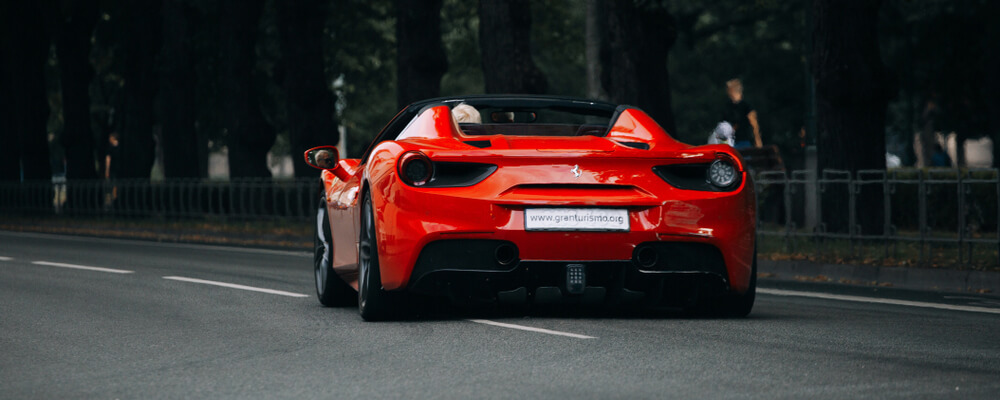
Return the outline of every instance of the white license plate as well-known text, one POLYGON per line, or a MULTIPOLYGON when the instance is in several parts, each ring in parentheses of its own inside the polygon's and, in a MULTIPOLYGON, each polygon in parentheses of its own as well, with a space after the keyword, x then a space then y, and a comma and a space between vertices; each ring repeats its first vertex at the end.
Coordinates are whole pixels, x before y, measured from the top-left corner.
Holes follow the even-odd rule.
POLYGON ((525 213, 525 230, 588 231, 629 231, 629 217, 627 209, 579 208, 526 208, 525 213))

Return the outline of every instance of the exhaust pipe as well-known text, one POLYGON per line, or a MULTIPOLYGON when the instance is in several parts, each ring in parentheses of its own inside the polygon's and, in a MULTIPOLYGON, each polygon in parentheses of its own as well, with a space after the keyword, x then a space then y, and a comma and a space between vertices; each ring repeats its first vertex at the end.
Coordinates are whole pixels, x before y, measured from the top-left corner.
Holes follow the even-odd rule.
POLYGON ((513 263, 517 260, 518 256, 518 252, 517 248, 513 245, 508 243, 503 243, 496 247, 495 251, 495 255, 496 261, 499 265, 503 266, 507 266, 513 263))
POLYGON ((646 246, 638 249, 635 255, 635 260, 638 265, 643 268, 651 268, 657 265, 658 259, 658 255, 657 251, 650 246, 646 246))

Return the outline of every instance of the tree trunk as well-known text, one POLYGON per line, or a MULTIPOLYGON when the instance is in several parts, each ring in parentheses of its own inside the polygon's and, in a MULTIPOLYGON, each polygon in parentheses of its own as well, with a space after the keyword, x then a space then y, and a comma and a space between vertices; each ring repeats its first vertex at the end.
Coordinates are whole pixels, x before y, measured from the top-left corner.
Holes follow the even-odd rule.
POLYGON ((675 122, 672 107, 667 60, 668 54, 676 39, 677 33, 675 20, 665 8, 650 4, 638 9, 632 1, 606 2, 608 41, 602 55, 604 62, 603 86, 612 102, 633 105, 643 109, 669 133, 676 134, 675 122))
POLYGON ((1 22, 3 31, 0 35, 0 182, 20 181, 20 141, 18 132, 14 127, 14 107, 13 85, 10 78, 14 73, 14 63, 11 51, 13 47, 9 39, 14 36, 9 33, 12 27, 7 18, 11 15, 9 11, 11 3, 4 2, 0 7, 0 14, 5 16, 1 22))
MULTIPOLYGON (((846 170, 856 174, 861 169, 885 169, 885 125, 888 96, 884 70, 879 51, 877 23, 881 0, 816 0, 814 4, 815 21, 813 35, 812 70, 816 86, 818 167, 820 171, 831 169, 846 170)), ((864 233, 881 234, 883 225, 883 211, 881 191, 867 188, 857 199, 857 217, 864 233)), ((837 200, 827 197, 823 201, 824 219, 830 231, 846 231, 852 228, 845 224, 848 213, 845 194, 837 200)), ((837 191, 830 191, 826 194, 835 195, 837 191)))
POLYGON ((220 20, 221 46, 221 56, 219 68, 220 97, 222 106, 220 112, 221 126, 225 129, 229 154, 230 178, 271 177, 266 156, 275 139, 275 132, 268 124, 260 111, 255 81, 255 47, 257 39, 258 25, 263 6, 263 0, 224 0, 221 7, 224 11, 220 20))
POLYGON ((547 80, 532 58, 531 47, 531 25, 530 2, 526 0, 480 0, 479 6, 480 28, 480 42, 486 93, 497 93, 543 94, 547 92, 547 80))
POLYGON ((880 0, 816 0, 812 68, 816 85, 818 120, 818 161, 820 169, 839 169, 852 171, 885 168, 885 122, 888 97, 884 70, 879 51, 877 25, 880 0))
POLYGON ((319 170, 310 167, 300 160, 302 152, 312 147, 329 144, 338 144, 339 138, 334 111, 334 97, 324 71, 323 34, 327 14, 327 2, 319 0, 277 2, 278 22, 280 27, 283 61, 285 74, 284 81, 288 117, 291 151, 295 177, 314 177, 319 175, 319 170))
POLYGON ((603 66, 602 83, 611 101, 620 104, 628 104, 638 106, 638 94, 639 80, 636 62, 639 56, 635 40, 641 40, 638 24, 638 13, 632 1, 626 1, 616 2, 610 1, 605 3, 605 9, 607 21, 607 38, 606 47, 602 51, 602 62, 603 66))
POLYGON ((939 117, 941 113, 939 99, 930 96, 925 102, 921 115, 921 128, 919 133, 919 137, 921 146, 920 151, 920 160, 919 167, 926 167, 930 166, 936 143, 936 133, 939 126, 939 117))
POLYGON ((115 160, 111 163, 120 162, 119 178, 148 179, 155 159, 155 144, 153 135, 154 121, 154 98, 157 92, 157 75, 156 56, 160 46, 161 22, 160 14, 161 4, 159 0, 123 2, 125 21, 125 35, 123 39, 124 61, 123 75, 125 81, 121 107, 122 115, 120 130, 120 161, 115 160))
POLYGON ((443 0, 396 0, 397 22, 396 26, 397 48, 397 99, 399 108, 416 101, 440 96, 440 80, 447 71, 448 63, 442 40, 440 14, 443 0))
POLYGON ((64 130, 62 136, 62 144, 65 150, 66 176, 68 180, 83 179, 93 179, 97 178, 94 135, 91 126, 91 105, 89 89, 94 73, 90 63, 91 37, 99 15, 98 0, 85 0, 71 3, 61 9, 52 10, 58 19, 55 23, 55 36, 63 103, 64 130))
POLYGON ((967 165, 964 143, 968 138, 968 131, 964 129, 956 130, 955 143, 955 152, 954 167, 957 169, 965 168, 967 165))
POLYGON ((641 40, 639 44, 639 54, 637 60, 637 69, 639 81, 639 93, 638 106, 642 108, 669 133, 676 135, 676 125, 672 108, 672 102, 668 64, 668 58, 669 52, 677 38, 677 31, 676 22, 665 8, 657 7, 648 7, 639 15, 639 24, 641 31, 641 40))
MULTIPOLYGON (((1000 91, 1000 75, 995 71, 1000 71, 1000 54, 996 51, 986 51, 982 59, 983 65, 982 71, 986 71, 982 98, 985 99, 987 133, 992 139, 993 168, 1000 168, 1000 96, 996 96, 1000 91)), ((983 49, 995 49, 1000 48, 1000 25, 993 23, 989 23, 986 28, 983 49)), ((987 15, 994 16, 1000 14, 1000 2, 990 1, 986 9, 987 15)))
POLYGON ((196 92, 197 76, 195 68, 194 47, 194 22, 196 11, 188 0, 164 0, 163 19, 163 46, 161 52, 161 73, 160 98, 162 122, 161 142, 163 159, 164 175, 168 178, 198 178, 207 176, 207 140, 196 128, 196 92))
POLYGON ((0 90, 0 135, 0 180, 14 181, 25 180, 51 180, 51 168, 46 128, 49 111, 44 69, 49 53, 49 37, 46 31, 40 2, 31 1, 5 1, 0 8, 1 28, 0 51, 3 55, 0 65, 2 84, 0 90))
POLYGON ((587 82, 587 97, 594 99, 601 99, 606 100, 608 96, 601 83, 602 70, 601 69, 601 47, 607 45, 603 43, 607 33, 607 20, 605 16, 606 11, 604 6, 602 0, 586 0, 585 23, 585 51, 587 82))

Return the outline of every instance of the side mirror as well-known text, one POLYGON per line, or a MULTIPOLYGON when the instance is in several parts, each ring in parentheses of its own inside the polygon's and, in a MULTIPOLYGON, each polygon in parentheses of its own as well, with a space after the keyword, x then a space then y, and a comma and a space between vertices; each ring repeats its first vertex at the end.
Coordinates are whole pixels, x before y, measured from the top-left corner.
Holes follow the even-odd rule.
POLYGON ((338 149, 333 146, 320 146, 307 150, 304 154, 305 162, 312 167, 324 170, 332 170, 338 168, 339 154, 338 149))

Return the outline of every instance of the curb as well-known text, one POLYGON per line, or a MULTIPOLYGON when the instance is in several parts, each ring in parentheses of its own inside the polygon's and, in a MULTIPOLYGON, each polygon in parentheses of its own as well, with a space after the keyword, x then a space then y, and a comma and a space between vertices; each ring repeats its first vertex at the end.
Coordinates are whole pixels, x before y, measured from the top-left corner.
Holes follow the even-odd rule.
POLYGON ((758 271, 761 278, 778 280, 812 282, 829 282, 865 286, 877 286, 921 290, 952 292, 997 293, 1000 289, 1000 272, 968 270, 957 270, 905 267, 890 267, 863 265, 826 264, 804 261, 782 261, 758 260, 758 271))

